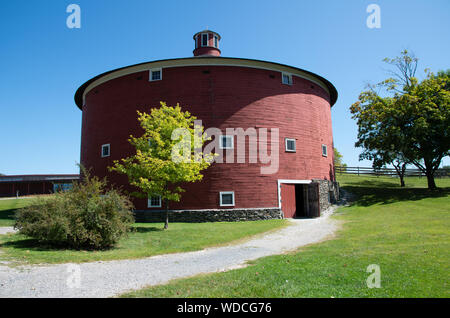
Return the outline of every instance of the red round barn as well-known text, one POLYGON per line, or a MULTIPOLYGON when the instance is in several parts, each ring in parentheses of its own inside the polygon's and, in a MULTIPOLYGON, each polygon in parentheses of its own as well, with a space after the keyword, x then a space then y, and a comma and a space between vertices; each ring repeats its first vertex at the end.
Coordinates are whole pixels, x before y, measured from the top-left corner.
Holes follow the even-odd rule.
MULTIPOLYGON (((216 32, 205 30, 194 35, 195 46, 194 57, 153 61, 125 67, 101 74, 84 83, 75 93, 75 101, 82 113, 81 163, 92 170, 93 174, 102 177, 107 176, 110 182, 130 190, 127 177, 107 170, 114 161, 131 155, 134 150, 128 141, 130 135, 138 136, 143 133, 138 123, 136 111, 149 112, 151 107, 159 107, 161 100, 172 106, 178 104, 201 120, 206 129, 210 127, 219 128, 223 133, 220 144, 227 153, 225 157, 234 156, 234 162, 215 163, 203 172, 204 177, 202 181, 185 185, 186 190, 180 202, 171 202, 172 217, 181 220, 232 220, 303 216, 316 216, 337 197, 337 189, 334 176, 331 107, 337 100, 337 91, 329 81, 313 73, 291 66, 259 60, 221 57, 219 46, 221 38, 216 32), (227 128, 240 128, 247 133, 256 132, 258 151, 262 144, 261 134, 267 131, 267 157, 249 156, 251 136, 246 136, 240 143, 237 135, 227 135, 227 128), (243 154, 239 153, 237 145, 245 145, 243 154)), ((144 211, 145 218, 152 219, 165 207, 156 194, 148 199, 133 199, 137 211, 144 211)))

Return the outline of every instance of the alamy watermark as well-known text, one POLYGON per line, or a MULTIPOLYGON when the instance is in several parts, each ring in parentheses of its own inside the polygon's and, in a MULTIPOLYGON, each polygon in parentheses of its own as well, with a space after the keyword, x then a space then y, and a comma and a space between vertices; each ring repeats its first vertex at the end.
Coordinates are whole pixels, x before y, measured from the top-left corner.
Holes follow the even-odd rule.
POLYGON ((366 11, 366 12, 371 14, 367 17, 366 22, 367 27, 371 29, 376 28, 381 28, 381 9, 379 5, 375 4, 371 4, 367 6, 366 11))
POLYGON ((370 264, 366 269, 367 274, 368 273, 372 273, 367 277, 366 281, 367 287, 371 289, 374 288, 381 288, 381 273, 380 266, 376 264, 370 264))
POLYGON ((191 155, 192 151, 191 135, 188 129, 184 128, 178 128, 173 131, 171 136, 172 140, 178 140, 172 150, 172 162, 182 163, 200 162, 203 159, 209 162, 222 163, 260 163, 264 165, 260 167, 261 174, 273 174, 278 172, 279 166, 279 128, 249 128, 245 129, 241 128, 225 128, 225 135, 221 129, 213 127, 208 128, 202 133, 202 121, 197 119, 194 123, 194 153, 193 160, 191 155), (202 140, 211 140, 202 150, 202 140))
POLYGON ((77 29, 81 28, 81 9, 79 5, 75 4, 69 4, 66 9, 66 12, 71 14, 67 17, 66 22, 66 24, 68 28, 72 29, 77 28, 77 29))
POLYGON ((69 275, 66 280, 66 284, 69 288, 73 289, 74 288, 80 288, 81 286, 81 269, 80 265, 72 264, 68 264, 66 270, 69 275))

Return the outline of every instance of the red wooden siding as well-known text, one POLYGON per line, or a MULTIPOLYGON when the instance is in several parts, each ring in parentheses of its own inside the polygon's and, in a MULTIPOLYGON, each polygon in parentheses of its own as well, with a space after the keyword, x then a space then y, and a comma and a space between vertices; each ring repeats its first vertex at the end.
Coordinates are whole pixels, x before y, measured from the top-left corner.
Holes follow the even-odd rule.
POLYGON ((291 218, 295 217, 296 211, 296 197, 295 184, 281 184, 281 207, 285 218, 291 218))
MULTIPOLYGON (((114 162, 134 152, 128 140, 130 134, 138 136, 142 133, 137 120, 136 110, 149 112, 151 107, 158 107, 161 100, 172 106, 180 103, 181 107, 202 120, 205 127, 216 127, 225 132, 225 128, 279 128, 279 171, 270 175, 261 175, 260 168, 268 165, 260 163, 234 163, 213 164, 204 174, 203 181, 186 185, 181 201, 172 203, 171 209, 219 209, 219 191, 235 191, 235 208, 278 207, 278 179, 333 179, 332 138, 330 99, 326 91, 308 80, 294 76, 293 85, 282 85, 281 72, 240 66, 207 66, 163 67, 162 81, 148 82, 148 71, 127 75, 104 82, 87 93, 82 118, 81 163, 99 177, 107 176, 111 183, 122 185, 128 190, 136 190, 129 187, 127 177, 107 170, 114 162), (296 152, 285 152, 285 138, 296 138, 296 152), (111 144, 111 157, 101 158, 100 151, 102 144, 111 144), (321 144, 328 145, 329 157, 322 157, 321 144)), ((147 210, 147 200, 134 198, 135 208, 147 210)))

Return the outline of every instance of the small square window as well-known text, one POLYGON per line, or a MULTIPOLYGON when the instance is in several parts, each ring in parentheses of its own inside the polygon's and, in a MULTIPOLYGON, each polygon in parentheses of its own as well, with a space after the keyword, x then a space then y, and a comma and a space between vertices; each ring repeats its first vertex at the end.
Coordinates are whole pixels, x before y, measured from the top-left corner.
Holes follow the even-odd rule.
POLYGON ((322 156, 327 157, 327 146, 322 144, 322 156))
POLYGON ((105 144, 101 146, 101 157, 106 157, 110 156, 110 144, 105 144))
POLYGON ((220 192, 220 206, 235 206, 234 193, 233 191, 230 191, 226 192, 220 192))
POLYGON ((282 83, 288 85, 292 85, 292 76, 291 74, 283 73, 282 74, 282 83))
POLYGON ((150 70, 150 76, 149 80, 152 81, 162 80, 162 69, 160 68, 158 69, 154 69, 150 70))
POLYGON ((153 195, 148 198, 148 206, 149 208, 156 207, 161 207, 161 196, 157 195, 153 195))
POLYGON ((234 147, 234 140, 233 136, 226 135, 222 135, 221 137, 220 135, 220 143, 219 145, 221 149, 233 149, 234 147))
POLYGON ((296 152, 296 140, 291 138, 285 138, 285 148, 286 152, 296 152))

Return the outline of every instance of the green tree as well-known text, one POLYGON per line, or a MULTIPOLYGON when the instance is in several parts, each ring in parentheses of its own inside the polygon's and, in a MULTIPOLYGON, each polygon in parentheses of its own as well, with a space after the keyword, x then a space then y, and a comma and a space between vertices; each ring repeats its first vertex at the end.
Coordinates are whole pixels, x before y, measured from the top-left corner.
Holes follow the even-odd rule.
POLYGON ((335 167, 339 167, 339 171, 345 171, 345 169, 347 166, 348 165, 343 162, 343 156, 334 146, 334 155, 333 159, 334 165, 335 167))
POLYGON ((336 147, 334 147, 334 156, 333 161, 334 159, 334 165, 337 166, 342 166, 344 165, 343 160, 343 155, 338 151, 336 147))
POLYGON ((409 138, 403 151, 405 157, 418 168, 426 174, 429 188, 432 189, 436 188, 434 174, 444 157, 450 155, 450 71, 442 71, 435 75, 428 71, 427 78, 420 83, 411 86, 406 94, 399 96, 397 100, 396 105, 401 111, 404 117, 409 120, 401 126, 403 133, 409 138))
POLYGON ((404 145, 403 138, 406 138, 393 122, 396 116, 395 112, 394 99, 389 97, 381 98, 372 88, 370 90, 362 93, 359 98, 359 102, 352 105, 351 110, 354 115, 353 118, 357 118, 358 126, 358 139, 354 146, 364 148, 359 157, 360 161, 365 159, 373 161, 373 169, 378 170, 387 165, 391 165, 395 168, 396 172, 399 177, 401 187, 405 186, 404 176, 408 162, 404 156, 402 150, 404 145))
POLYGON ((170 107, 161 101, 161 108, 152 108, 150 114, 138 112, 138 121, 145 132, 139 137, 130 136, 129 142, 136 150, 135 154, 119 161, 114 161, 114 166, 108 169, 127 175, 131 185, 140 190, 132 193, 135 196, 143 198, 158 195, 165 204, 166 215, 164 229, 168 229, 168 219, 169 201, 180 201, 181 193, 185 191, 181 186, 183 183, 200 181, 203 177, 201 171, 209 167, 212 161, 212 155, 204 155, 201 150, 206 139, 203 133, 204 127, 195 123, 196 118, 188 112, 183 112, 178 104, 174 107, 170 107))
POLYGON ((434 174, 444 156, 449 155, 450 147, 450 95, 449 91, 450 83, 450 72, 440 72, 436 75, 427 71, 427 78, 420 83, 415 76, 418 59, 404 50, 400 57, 383 60, 389 64, 395 66, 395 71, 390 71, 393 76, 376 85, 369 85, 368 89, 360 94, 359 100, 350 107, 351 112, 358 125, 358 140, 355 145, 364 149, 359 159, 372 159, 375 167, 380 167, 386 164, 393 164, 402 180, 407 163, 413 164, 426 174, 428 183, 428 188, 435 189, 434 174), (384 89, 386 96, 381 96, 379 91, 384 89))

